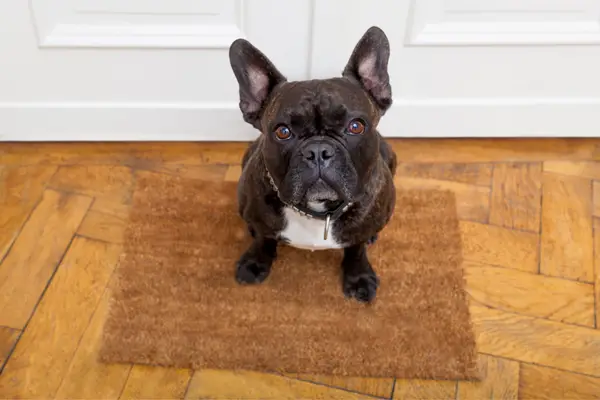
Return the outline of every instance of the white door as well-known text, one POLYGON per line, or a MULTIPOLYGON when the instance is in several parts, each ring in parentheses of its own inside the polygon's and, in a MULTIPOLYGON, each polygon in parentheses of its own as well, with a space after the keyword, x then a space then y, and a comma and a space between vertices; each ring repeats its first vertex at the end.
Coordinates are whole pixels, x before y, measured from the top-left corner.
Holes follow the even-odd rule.
POLYGON ((1 0, 0 5, 0 140, 244 140, 255 136, 253 129, 243 122, 238 106, 238 86, 229 64, 228 49, 232 41, 243 36, 265 51, 292 80, 308 78, 311 16, 310 1, 303 0, 1 0))
POLYGON ((228 46, 236 37, 245 37, 261 49, 290 80, 339 75, 355 43, 369 26, 378 25, 387 33, 391 46, 390 73, 395 103, 381 123, 383 135, 416 137, 431 136, 597 136, 600 132, 600 0, 131 0, 1 0, 0 5, 0 140, 248 140, 257 133, 243 122, 238 107, 238 88, 228 61, 228 46))
POLYGON ((380 123, 382 133, 388 136, 432 137, 543 136, 600 136, 600 0, 329 0, 315 2, 313 33, 315 38, 312 55, 311 76, 320 77, 338 73, 360 35, 371 25, 378 25, 386 32, 390 42, 391 52, 389 65, 394 105, 380 123))

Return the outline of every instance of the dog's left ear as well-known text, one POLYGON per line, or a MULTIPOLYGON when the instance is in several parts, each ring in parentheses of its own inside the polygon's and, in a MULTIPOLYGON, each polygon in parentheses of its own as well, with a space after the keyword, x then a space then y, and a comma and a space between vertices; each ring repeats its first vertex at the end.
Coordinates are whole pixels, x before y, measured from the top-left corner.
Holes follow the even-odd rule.
POLYGON ((239 106, 244 118, 244 120, 260 130, 260 120, 265 103, 275 86, 286 79, 276 68, 270 60, 260 51, 245 39, 237 39, 231 45, 229 51, 229 57, 231 66, 239 85, 239 93, 240 99, 239 106))
POLYGON ((378 105, 381 112, 385 113, 392 103, 392 95, 391 86, 389 82, 388 67, 388 63, 390 51, 388 38, 380 28, 374 26, 369 28, 356 45, 350 58, 342 74, 345 77, 353 79, 357 81, 368 92, 378 105))

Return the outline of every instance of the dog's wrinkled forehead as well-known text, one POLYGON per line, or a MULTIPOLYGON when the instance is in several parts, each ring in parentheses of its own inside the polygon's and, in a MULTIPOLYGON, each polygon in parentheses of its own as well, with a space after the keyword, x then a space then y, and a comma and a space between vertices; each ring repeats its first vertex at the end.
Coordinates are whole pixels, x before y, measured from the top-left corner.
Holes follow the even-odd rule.
POLYGON ((324 80, 314 80, 285 83, 279 87, 269 104, 264 115, 263 126, 268 131, 278 124, 288 124, 297 134, 322 134, 329 130, 337 130, 346 124, 350 118, 361 117, 365 119, 371 119, 376 118, 377 114, 376 108, 365 92, 357 85, 347 79, 341 78, 335 78, 324 80))

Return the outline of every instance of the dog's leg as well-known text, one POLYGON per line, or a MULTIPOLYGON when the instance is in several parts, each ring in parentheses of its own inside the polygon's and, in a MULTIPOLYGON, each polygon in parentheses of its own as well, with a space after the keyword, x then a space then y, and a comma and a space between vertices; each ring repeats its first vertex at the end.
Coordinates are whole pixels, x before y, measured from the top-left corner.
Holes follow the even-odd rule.
POLYGON ((277 242, 275 239, 255 237, 251 245, 248 249, 242 256, 237 263, 236 276, 236 280, 241 284, 255 284, 263 282, 268 276, 270 272, 272 264, 276 257, 277 242))
POLYGON ((343 291, 346 296, 354 298, 361 302, 371 302, 375 297, 377 289, 379 285, 379 280, 368 259, 365 244, 359 244, 344 249, 344 255, 342 263, 343 281, 343 291))

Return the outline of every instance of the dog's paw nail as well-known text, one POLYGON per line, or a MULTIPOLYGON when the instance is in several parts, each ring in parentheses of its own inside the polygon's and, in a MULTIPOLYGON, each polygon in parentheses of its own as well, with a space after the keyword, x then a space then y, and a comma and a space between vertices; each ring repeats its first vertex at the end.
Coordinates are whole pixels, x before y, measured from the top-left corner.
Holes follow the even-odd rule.
POLYGON ((364 288, 360 288, 357 290, 356 297, 357 299, 361 301, 365 302, 370 300, 370 295, 368 289, 364 288))
POLYGON ((261 283, 268 277, 270 270, 270 266, 266 265, 250 260, 246 260, 238 263, 236 273, 236 279, 238 283, 243 284, 256 284, 261 283))
POLYGON ((364 274, 357 276, 348 276, 344 278, 344 294, 348 297, 353 298, 364 303, 371 303, 375 298, 379 282, 378 278, 372 274, 364 274))

